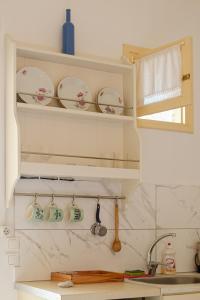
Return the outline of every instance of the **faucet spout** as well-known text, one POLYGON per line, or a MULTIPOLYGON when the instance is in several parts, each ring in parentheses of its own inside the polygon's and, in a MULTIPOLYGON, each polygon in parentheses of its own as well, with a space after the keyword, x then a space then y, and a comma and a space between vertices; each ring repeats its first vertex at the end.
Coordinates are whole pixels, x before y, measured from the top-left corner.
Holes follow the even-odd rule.
POLYGON ((160 240, 164 239, 165 238, 170 236, 172 237, 176 237, 176 233, 170 233, 162 235, 155 240, 149 249, 147 255, 147 264, 148 274, 151 275, 155 275, 157 267, 159 263, 160 262, 153 262, 152 259, 152 253, 154 248, 160 240))

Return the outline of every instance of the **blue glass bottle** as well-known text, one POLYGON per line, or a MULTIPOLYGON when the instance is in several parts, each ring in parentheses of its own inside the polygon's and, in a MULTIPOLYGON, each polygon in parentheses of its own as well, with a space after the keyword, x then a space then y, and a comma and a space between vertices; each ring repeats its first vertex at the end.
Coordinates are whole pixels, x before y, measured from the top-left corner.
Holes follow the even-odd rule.
POLYGON ((63 25, 63 53, 70 54, 70 55, 74 55, 75 54, 74 45, 74 26, 71 22, 71 11, 70 9, 66 9, 66 21, 63 25))

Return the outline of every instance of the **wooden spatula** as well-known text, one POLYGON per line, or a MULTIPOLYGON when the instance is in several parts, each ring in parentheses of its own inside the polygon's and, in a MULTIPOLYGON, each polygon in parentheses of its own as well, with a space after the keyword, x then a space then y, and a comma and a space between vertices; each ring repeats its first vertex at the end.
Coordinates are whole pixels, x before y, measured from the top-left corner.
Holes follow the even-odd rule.
POLYGON ((115 208, 115 238, 112 246, 112 250, 115 252, 119 252, 121 249, 121 243, 119 239, 119 219, 118 204, 117 200, 116 199, 115 208))

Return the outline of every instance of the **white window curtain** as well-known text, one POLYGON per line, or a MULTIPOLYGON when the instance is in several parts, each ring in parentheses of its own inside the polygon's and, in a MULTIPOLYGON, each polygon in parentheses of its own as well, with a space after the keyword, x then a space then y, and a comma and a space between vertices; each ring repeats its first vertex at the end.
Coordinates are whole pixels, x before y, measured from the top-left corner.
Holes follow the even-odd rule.
POLYGON ((137 92, 137 97, 138 105, 142 106, 153 103, 162 101, 180 96, 181 96, 182 70, 181 57, 181 45, 177 45, 143 58, 137 62, 137 92))

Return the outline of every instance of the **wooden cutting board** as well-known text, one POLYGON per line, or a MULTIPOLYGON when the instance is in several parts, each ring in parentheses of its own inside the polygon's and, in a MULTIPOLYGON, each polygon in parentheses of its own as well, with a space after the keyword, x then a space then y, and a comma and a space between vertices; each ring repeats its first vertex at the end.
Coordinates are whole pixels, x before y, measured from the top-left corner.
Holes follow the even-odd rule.
POLYGON ((51 280, 54 281, 65 281, 69 280, 73 282, 75 284, 94 283, 114 282, 120 282, 124 281, 124 274, 122 273, 118 273, 106 271, 98 270, 95 270, 91 271, 84 271, 64 272, 52 272, 51 275, 51 280))

